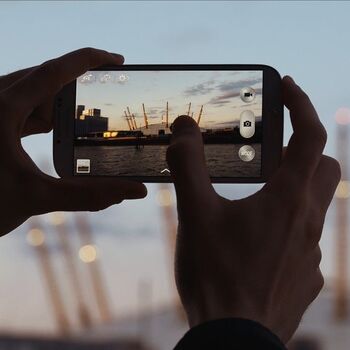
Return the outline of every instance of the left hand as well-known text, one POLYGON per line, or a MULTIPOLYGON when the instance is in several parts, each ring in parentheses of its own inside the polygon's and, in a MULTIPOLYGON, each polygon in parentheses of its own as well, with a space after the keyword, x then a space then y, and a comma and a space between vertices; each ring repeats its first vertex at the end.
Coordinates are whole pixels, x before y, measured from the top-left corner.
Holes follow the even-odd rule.
MULTIPOLYGON (((49 96, 46 100, 42 101, 41 105, 37 106, 28 117, 25 122, 22 132, 21 137, 24 137, 30 135, 49 132, 52 130, 53 122, 52 118, 53 116, 52 109, 53 111, 54 96, 49 96)), ((0 92, 8 88, 17 81, 21 79, 30 73, 34 70, 38 68, 38 66, 35 66, 17 71, 4 76, 0 76, 0 92)))
POLYGON ((112 178, 70 178, 58 179, 47 175, 40 171, 21 145, 21 136, 50 131, 52 127, 52 101, 57 92, 66 84, 72 81, 88 70, 103 65, 121 65, 124 60, 122 56, 104 51, 90 48, 84 48, 46 62, 38 66, 4 76, 0 80, 0 212, 0 236, 11 231, 32 216, 46 213, 52 211, 79 211, 84 210, 97 211, 127 199, 143 198, 147 192, 144 185, 133 181, 129 181, 112 178))

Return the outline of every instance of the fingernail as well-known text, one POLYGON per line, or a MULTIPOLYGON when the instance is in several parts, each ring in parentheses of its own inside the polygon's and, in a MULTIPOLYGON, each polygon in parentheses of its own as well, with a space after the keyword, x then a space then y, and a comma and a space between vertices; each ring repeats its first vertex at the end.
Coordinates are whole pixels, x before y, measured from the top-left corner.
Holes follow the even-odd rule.
POLYGON ((285 79, 290 81, 291 83, 295 84, 295 82, 293 78, 291 76, 287 75, 286 74, 285 79))
POLYGON ((146 187, 144 184, 140 183, 135 184, 135 188, 134 188, 128 193, 127 198, 128 199, 139 199, 144 198, 146 197, 148 192, 146 187))
POLYGON ((190 117, 186 115, 182 115, 178 117, 177 117, 172 125, 172 130, 173 134, 178 132, 181 131, 183 132, 184 130, 189 129, 189 130, 193 129, 196 124, 193 118, 190 117))
POLYGON ((110 53, 117 59, 119 59, 117 60, 122 62, 120 63, 124 63, 125 60, 124 56, 116 53, 110 53))

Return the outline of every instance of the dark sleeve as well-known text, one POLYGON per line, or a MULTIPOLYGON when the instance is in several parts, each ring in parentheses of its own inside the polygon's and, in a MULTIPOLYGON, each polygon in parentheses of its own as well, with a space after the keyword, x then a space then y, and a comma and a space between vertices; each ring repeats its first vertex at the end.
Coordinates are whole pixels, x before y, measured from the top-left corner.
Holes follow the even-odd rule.
POLYGON ((235 318, 224 319, 209 321, 194 327, 187 332, 177 345, 174 350, 183 350, 196 349, 201 350, 205 349, 226 350, 286 350, 286 348, 276 335, 266 328, 258 323, 250 320, 235 318))

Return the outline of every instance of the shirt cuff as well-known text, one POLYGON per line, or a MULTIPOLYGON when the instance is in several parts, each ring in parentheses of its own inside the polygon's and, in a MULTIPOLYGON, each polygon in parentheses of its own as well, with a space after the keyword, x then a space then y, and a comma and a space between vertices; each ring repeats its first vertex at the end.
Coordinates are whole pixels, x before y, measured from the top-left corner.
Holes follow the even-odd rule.
POLYGON ((222 319, 209 321, 196 326, 190 329, 178 343, 174 350, 196 349, 201 350, 205 349, 226 350, 242 350, 246 349, 253 350, 287 350, 279 338, 268 329, 257 322, 245 319, 235 318, 222 319))

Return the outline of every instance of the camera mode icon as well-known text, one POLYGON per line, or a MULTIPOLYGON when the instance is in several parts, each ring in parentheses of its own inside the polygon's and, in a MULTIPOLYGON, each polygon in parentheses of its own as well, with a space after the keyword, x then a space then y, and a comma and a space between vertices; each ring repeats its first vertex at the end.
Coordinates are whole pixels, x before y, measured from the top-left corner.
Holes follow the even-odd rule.
POLYGON ((254 135, 255 131, 255 117, 253 112, 249 110, 246 110, 241 113, 240 118, 240 128, 239 126, 240 135, 245 138, 250 138, 254 135))

